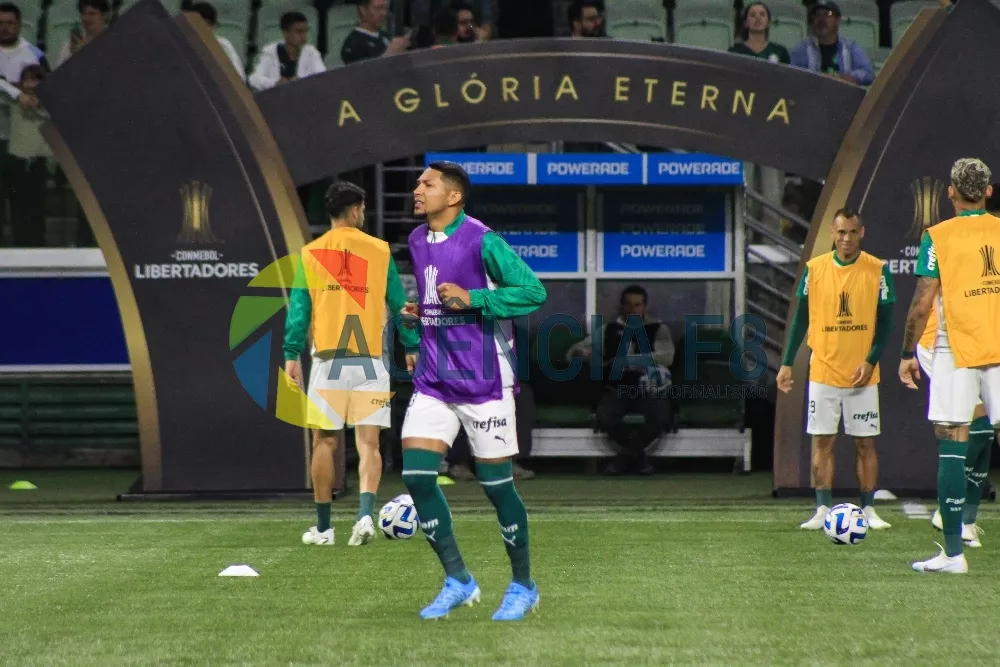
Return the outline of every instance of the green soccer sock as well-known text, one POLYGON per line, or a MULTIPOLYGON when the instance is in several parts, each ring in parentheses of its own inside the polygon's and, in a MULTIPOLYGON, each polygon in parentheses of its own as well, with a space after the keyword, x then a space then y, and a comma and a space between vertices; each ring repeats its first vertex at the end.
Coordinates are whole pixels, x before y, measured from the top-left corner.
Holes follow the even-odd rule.
POLYGON ((818 508, 824 506, 830 508, 833 506, 832 489, 815 489, 816 497, 816 507, 818 508))
POLYGON ((875 494, 873 490, 868 492, 860 492, 860 500, 862 509, 869 507, 874 505, 874 498, 875 494))
POLYGON ((325 503, 316 503, 317 523, 316 527, 317 531, 321 533, 331 529, 331 502, 327 502, 325 503))
POLYGON ((372 516, 375 510, 376 494, 372 492, 361 492, 359 499, 359 509, 356 518, 356 522, 366 516, 372 516))
POLYGON ((969 443, 939 439, 938 497, 945 542, 945 552, 949 557, 963 554, 963 543, 961 538, 962 522, 962 510, 964 499, 966 482, 965 477, 965 462, 969 443))
POLYGON ((963 524, 970 525, 976 522, 983 486, 989 470, 994 431, 988 417, 981 417, 973 422, 970 428, 969 447, 965 469, 967 483, 966 488, 966 499, 963 508, 963 524))
POLYGON ((402 478, 413 500, 419 518, 422 531, 437 555, 447 575, 465 584, 471 582, 471 575, 467 570, 453 533, 451 514, 448 504, 437 482, 438 472, 442 455, 428 450, 406 449, 403 453, 403 469, 402 478))
POLYGON ((477 463, 476 471, 484 491, 496 510, 501 532, 511 564, 514 581, 530 589, 533 588, 530 570, 528 519, 526 509, 514 486, 512 462, 507 461, 503 463, 477 463))

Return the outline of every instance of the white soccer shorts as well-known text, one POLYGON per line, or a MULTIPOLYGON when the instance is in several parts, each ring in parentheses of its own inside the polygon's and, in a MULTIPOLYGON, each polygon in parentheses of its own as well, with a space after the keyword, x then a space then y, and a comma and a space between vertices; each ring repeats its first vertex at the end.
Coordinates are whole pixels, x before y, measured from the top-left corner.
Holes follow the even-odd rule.
POLYGON ((931 369, 930 393, 928 419, 934 423, 969 424, 977 404, 983 401, 991 423, 995 425, 1000 424, 1000 364, 984 368, 956 368, 952 350, 945 348, 939 348, 934 351, 931 369))
POLYGON ((845 434, 854 437, 873 437, 880 434, 880 418, 878 386, 874 384, 858 388, 843 388, 810 381, 808 401, 808 422, 807 433, 811 435, 837 435, 842 417, 843 417, 845 434))
POLYGON ((314 356, 309 379, 308 398, 333 425, 333 430, 344 429, 345 422, 351 426, 376 426, 387 429, 391 426, 390 391, 390 375, 381 358, 371 358, 367 368, 359 363, 357 358, 339 360, 335 369, 333 359, 321 359, 314 356), (369 376, 374 370, 374 377, 369 376))
MULTIPOLYGON (((926 377, 929 381, 932 377, 933 352, 922 346, 918 345, 916 349, 916 356, 925 378, 926 377)), ((977 400, 977 407, 983 403, 982 400, 977 400)))
POLYGON ((514 396, 512 388, 504 388, 502 398, 480 404, 449 404, 415 390, 408 407, 402 428, 401 439, 416 438, 440 440, 452 445, 461 427, 465 428, 473 455, 478 459, 496 459, 514 456, 518 453, 514 396))

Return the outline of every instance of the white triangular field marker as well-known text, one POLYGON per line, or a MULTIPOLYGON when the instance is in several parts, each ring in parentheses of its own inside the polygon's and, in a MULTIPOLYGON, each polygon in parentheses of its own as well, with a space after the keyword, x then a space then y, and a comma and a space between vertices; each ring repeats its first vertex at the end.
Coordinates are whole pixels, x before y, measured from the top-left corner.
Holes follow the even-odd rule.
POLYGON ((226 577, 256 577, 260 576, 254 569, 247 565, 233 565, 228 567, 219 574, 219 576, 226 577))
POLYGON ((896 495, 891 492, 887 490, 879 490, 875 492, 874 499, 882 501, 892 501, 898 499, 896 495))

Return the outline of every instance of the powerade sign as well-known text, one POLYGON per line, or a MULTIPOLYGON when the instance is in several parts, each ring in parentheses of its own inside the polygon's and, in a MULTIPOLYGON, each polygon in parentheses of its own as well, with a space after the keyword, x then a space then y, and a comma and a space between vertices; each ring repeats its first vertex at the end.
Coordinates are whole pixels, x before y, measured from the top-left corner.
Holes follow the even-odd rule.
POLYGON ((474 185, 610 185, 743 186, 743 167, 740 161, 703 154, 652 153, 648 154, 611 154, 589 153, 577 154, 431 153, 426 155, 426 164, 440 160, 453 161, 463 166, 474 185))
POLYGON ((532 188, 511 188, 495 189, 486 188, 474 191, 465 211, 498 232, 535 273, 558 273, 575 272, 581 270, 579 221, 584 192, 577 190, 540 190, 532 188))
POLYGON ((537 156, 537 183, 543 185, 627 185, 644 183, 643 165, 645 156, 638 154, 606 155, 598 154, 543 154, 537 156))
POLYGON ((743 162, 723 159, 697 154, 649 154, 646 183, 653 185, 728 185, 742 187, 744 183, 743 162))
POLYGON ((528 183, 528 154, 492 153, 483 154, 465 153, 428 153, 425 157, 426 165, 438 161, 447 161, 454 162, 462 166, 470 177, 472 183, 478 185, 523 185, 528 183))
POLYGON ((657 192, 629 189, 602 192, 604 222, 602 270, 612 272, 650 272, 683 273, 723 272, 728 271, 726 195, 721 192, 657 192))

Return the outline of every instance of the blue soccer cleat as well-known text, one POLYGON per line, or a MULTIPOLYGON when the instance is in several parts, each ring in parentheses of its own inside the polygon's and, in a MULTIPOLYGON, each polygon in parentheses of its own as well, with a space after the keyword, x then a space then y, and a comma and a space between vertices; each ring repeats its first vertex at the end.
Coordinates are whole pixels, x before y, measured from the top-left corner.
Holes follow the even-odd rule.
POLYGON ((447 617, 451 610, 462 605, 471 606, 480 600, 481 593, 476 581, 473 577, 468 584, 463 584, 453 577, 447 577, 443 588, 435 600, 420 612, 420 618, 429 620, 447 617))
POLYGON ((521 620, 529 613, 537 608, 539 601, 539 595, 537 585, 530 589, 513 581, 508 588, 498 611, 493 615, 492 620, 499 621, 512 621, 521 620))

